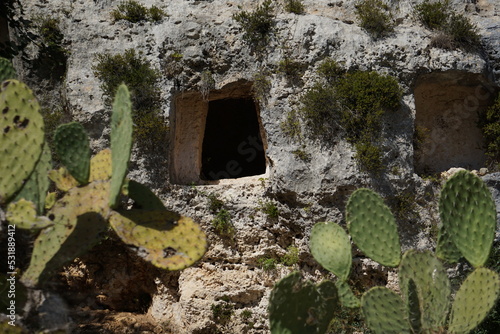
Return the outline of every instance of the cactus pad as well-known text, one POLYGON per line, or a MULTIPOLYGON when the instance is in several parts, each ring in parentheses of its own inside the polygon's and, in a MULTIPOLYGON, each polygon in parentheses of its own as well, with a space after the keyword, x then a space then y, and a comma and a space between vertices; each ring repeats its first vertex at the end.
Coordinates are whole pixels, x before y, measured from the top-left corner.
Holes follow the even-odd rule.
POLYGON ((77 186, 78 186, 78 181, 72 176, 71 175, 65 167, 62 167, 57 170, 53 170, 49 171, 48 175, 49 179, 53 181, 58 189, 65 192, 77 186))
POLYGON ((420 324, 425 331, 445 326, 450 303, 450 299, 451 291, 450 282, 447 276, 446 271, 441 262, 431 253, 426 251, 422 252, 414 250, 410 250, 405 253, 401 261, 399 273, 400 285, 404 300, 410 303, 410 281, 414 282, 421 312, 420 313, 421 319, 420 324))
POLYGON ((131 180, 128 183, 128 196, 134 200, 134 208, 146 210, 166 210, 166 209, 161 200, 147 187, 135 181, 131 180))
POLYGON ((322 333, 326 332, 328 326, 333 316, 338 304, 335 287, 332 282, 323 282, 317 287, 309 281, 303 281, 299 272, 294 272, 277 283, 270 294, 269 307, 270 328, 272 334, 280 334, 284 333, 293 334, 322 333))
POLYGON ((45 207, 45 200, 49 186, 48 173, 52 167, 51 154, 50 149, 47 143, 45 143, 39 160, 36 165, 34 170, 29 177, 21 189, 16 195, 14 201, 23 198, 32 202, 35 203, 38 214, 42 215, 45 207))
POLYGON ((109 197, 109 182, 96 181, 85 186, 70 189, 66 195, 58 201, 48 213, 47 216, 54 224, 42 230, 35 241, 32 258, 29 267, 22 277, 22 281, 28 286, 35 286, 51 271, 57 269, 66 262, 73 259, 93 246, 92 240, 97 242, 99 233, 107 226, 104 219, 109 215, 108 201, 109 197), (88 219, 95 221, 88 223, 88 219))
POLYGON ((0 83, 5 80, 10 79, 15 79, 17 75, 15 70, 10 60, 6 59, 7 58, 0 57, 0 83))
POLYGON ((100 180, 106 181, 111 179, 112 170, 111 163, 111 149, 104 149, 91 158, 90 165, 90 176, 89 181, 91 182, 95 181, 100 180))
POLYGON ((449 328, 449 332, 458 334, 467 333, 479 325, 493 307, 500 294, 500 278, 498 273, 486 268, 478 268, 469 275, 457 292, 452 307, 449 328))
POLYGON ((54 136, 55 150, 62 163, 76 180, 81 184, 86 184, 89 179, 90 155, 91 156, 88 136, 85 130, 81 124, 77 122, 73 122, 61 125, 57 129, 54 136))
POLYGON ((36 207, 34 203, 30 201, 23 199, 18 200, 20 201, 9 203, 6 214, 6 218, 11 224, 15 224, 17 228, 26 229, 39 229, 47 227, 53 223, 50 220, 44 217, 37 217, 36 207))
POLYGON ((315 225, 311 231, 310 244, 311 253, 318 262, 326 269, 332 272, 342 280, 346 281, 350 273, 352 259, 351 248, 351 244, 348 236, 342 227, 335 223, 329 222, 320 222, 315 225))
POLYGON ((462 256, 461 252, 455 245, 449 232, 447 232, 445 226, 441 225, 439 229, 438 234, 436 249, 436 256, 441 259, 447 261, 451 263, 455 263, 459 261, 462 256))
POLYGON ((360 302, 359 298, 355 296, 351 288, 347 282, 342 280, 336 280, 335 284, 337 288, 339 299, 342 306, 350 308, 356 308, 360 307, 360 302))
POLYGON ((39 105, 32 92, 26 85, 16 80, 7 80, 2 83, 0 87, 0 153, 1 157, 0 162, 0 203, 4 203, 16 192, 23 186, 25 180, 29 177, 40 157, 44 141, 44 125, 42 117, 39 111, 39 105))
POLYGON ((151 211, 139 210, 132 210, 124 212, 112 212, 109 221, 111 225, 119 237, 127 244, 139 247, 139 253, 144 255, 144 259, 161 268, 172 270, 178 270, 183 269, 191 265, 200 259, 204 254, 207 248, 207 242, 206 237, 200 226, 191 219, 166 210, 151 211))
POLYGON ((386 266, 394 267, 399 264, 401 255, 400 244, 396 222, 389 208, 384 204, 383 200, 378 194, 371 190, 362 188, 355 191, 351 196, 348 201, 346 209, 346 219, 348 223, 348 228, 355 244, 368 256, 374 260, 386 266))
POLYGON ((496 210, 494 201, 489 190, 481 179, 470 172, 464 171, 459 171, 450 178, 445 184, 441 192, 439 203, 440 218, 444 226, 445 231, 449 233, 454 245, 471 264, 476 267, 484 265, 489 255, 493 241, 496 227, 496 210))
POLYGON ((130 95, 126 86, 123 84, 118 88, 113 105, 113 110, 111 120, 111 141, 112 163, 112 173, 110 193, 110 206, 113 207, 115 206, 123 184, 127 171, 132 145, 132 137, 133 125, 132 120, 130 95))
POLYGON ((368 291, 362 296, 361 303, 361 308, 367 324, 370 329, 377 334, 393 334, 410 333, 409 323, 406 318, 404 303, 398 295, 392 291, 384 287, 374 287, 368 291))

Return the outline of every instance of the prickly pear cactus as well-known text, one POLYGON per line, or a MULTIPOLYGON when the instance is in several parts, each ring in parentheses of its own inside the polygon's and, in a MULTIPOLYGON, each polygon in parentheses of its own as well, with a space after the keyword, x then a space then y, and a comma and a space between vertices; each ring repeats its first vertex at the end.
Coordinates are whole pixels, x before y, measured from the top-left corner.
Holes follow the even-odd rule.
POLYGON ((272 334, 291 334, 324 333, 333 317, 334 313, 338 306, 338 302, 335 287, 332 282, 324 282, 317 286, 309 281, 304 281, 299 272, 294 272, 277 283, 271 293, 269 307, 270 330, 272 334))
POLYGON ((16 72, 10 60, 6 59, 7 58, 0 57, 0 82, 1 82, 8 79, 14 79, 17 77, 16 72))
POLYGON ((140 248, 140 253, 144 254, 144 259, 161 268, 172 270, 178 270, 183 269, 193 264, 203 256, 206 250, 207 246, 206 236, 200 228, 198 224, 191 219, 166 210, 148 211, 150 210, 132 210, 121 212, 112 212, 109 219, 111 225, 117 234, 126 244, 133 245, 140 248))
POLYGON ((374 260, 386 266, 394 267, 399 264, 401 256, 401 251, 396 222, 390 210, 383 202, 382 198, 372 190, 368 189, 357 189, 351 196, 348 201, 346 209, 346 219, 348 223, 348 228, 355 244, 368 256, 374 260))
POLYGON ((20 199, 26 199, 36 204, 36 208, 37 214, 41 215, 43 213, 45 206, 45 200, 50 184, 48 174, 52 166, 52 162, 50 149, 47 143, 45 143, 40 158, 35 167, 35 168, 21 189, 16 195, 13 201, 16 201, 20 199))
POLYGON ((330 222, 322 222, 316 224, 311 231, 310 244, 311 253, 316 260, 326 269, 338 276, 340 280, 346 281, 348 278, 350 273, 352 261, 351 244, 347 233, 337 224, 330 222))
POLYGON ((130 95, 126 86, 122 84, 118 88, 113 105, 113 110, 111 122, 111 142, 112 164, 112 172, 110 196, 110 206, 115 207, 126 175, 132 146, 132 136, 133 126, 132 120, 130 95))
POLYGON ((457 292, 452 307, 450 319, 449 332, 459 334, 468 333, 483 321, 495 304, 500 295, 500 278, 498 273, 486 268, 478 268, 471 273, 463 283, 457 292))
MULTIPOLYGON (((496 210, 494 201, 489 190, 481 179, 470 172, 464 171, 459 171, 450 178, 445 184, 441 192, 439 203, 440 216, 444 229, 451 239, 453 244, 470 263, 476 267, 483 266, 489 256, 496 228, 496 210)), ((441 243, 441 247, 446 246, 441 243)))
POLYGON ((33 170, 41 155, 44 141, 44 125, 42 117, 39 111, 39 105, 32 92, 26 85, 16 80, 7 80, 2 83, 0 87, 0 130, 1 134, 0 147, 0 171, 0 204, 5 203, 14 194, 20 189, 33 170))
POLYGON ((128 196, 134 200, 134 208, 146 210, 166 210, 166 209, 162 202, 149 188, 142 184, 132 180, 128 181, 128 196))
POLYGON ((81 184, 85 184, 89 181, 90 167, 90 157, 91 155, 88 136, 85 130, 81 124, 77 122, 72 122, 66 124, 60 125, 56 130, 54 137, 55 150, 62 163, 73 177, 81 184))
POLYGON ((355 296, 351 288, 347 282, 348 281, 338 280, 335 282, 335 286, 337 287, 339 299, 342 305, 343 306, 349 308, 359 308, 360 306, 360 302, 359 298, 355 296))
POLYGON ((414 284, 418 300, 420 319, 419 318, 420 327, 426 332, 438 328, 445 328, 447 316, 450 306, 451 286, 445 269, 441 262, 431 253, 427 251, 408 250, 403 257, 399 269, 399 273, 400 287, 405 301, 409 302, 411 298, 410 281, 414 284))
POLYGON ((15 224, 17 228, 26 229, 40 229, 45 228, 53 224, 48 218, 44 217, 38 217, 35 204, 33 202, 23 199, 18 200, 20 201, 9 203, 6 214, 6 218, 11 224, 15 224))
POLYGON ((110 149, 104 149, 91 158, 90 167, 90 177, 89 181, 91 182, 99 180, 106 181, 111 179, 112 172, 111 151, 110 149))
POLYGON ((48 213, 47 217, 52 221, 53 225, 42 230, 35 241, 30 265, 22 277, 23 283, 28 286, 36 286, 39 282, 44 280, 51 271, 59 268, 66 262, 86 252, 100 240, 99 235, 106 230, 105 218, 109 216, 109 182, 97 181, 82 187, 71 188, 66 195, 58 201, 48 213))
POLYGON ((409 324, 407 319, 405 306, 402 299, 396 293, 389 289, 384 287, 374 287, 368 291, 362 296, 361 303, 361 309, 363 314, 370 329, 376 334, 393 334, 410 333, 409 324))
POLYGON ((60 190, 65 192, 75 187, 79 184, 77 180, 73 177, 65 167, 62 167, 57 170, 50 170, 48 174, 48 178, 55 183, 56 187, 60 190))

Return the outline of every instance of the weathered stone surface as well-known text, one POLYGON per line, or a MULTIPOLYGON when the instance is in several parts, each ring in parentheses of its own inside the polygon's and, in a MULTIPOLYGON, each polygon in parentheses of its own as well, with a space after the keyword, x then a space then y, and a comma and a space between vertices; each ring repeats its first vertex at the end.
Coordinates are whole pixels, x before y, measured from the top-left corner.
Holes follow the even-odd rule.
MULTIPOLYGON (((394 211, 403 200, 402 194, 410 194, 411 209, 402 213, 398 220, 403 248, 432 248, 432 235, 437 223, 436 187, 415 173, 418 163, 414 161, 413 134, 420 106, 431 110, 428 93, 443 105, 442 112, 455 102, 464 103, 481 86, 497 89, 500 82, 500 3, 495 0, 480 0, 469 3, 459 0, 451 0, 453 8, 477 23, 485 52, 470 53, 459 50, 448 51, 431 47, 431 33, 415 20, 412 9, 420 0, 391 2, 394 19, 397 24, 393 33, 382 39, 372 39, 359 25, 354 11, 356 0, 334 1, 304 0, 306 14, 296 15, 277 10, 277 31, 262 55, 254 53, 243 39, 243 31, 231 16, 242 8, 248 10, 256 4, 254 0, 186 1, 140 0, 146 6, 157 5, 170 15, 157 23, 112 22, 111 12, 121 2, 116 0, 75 1, 57 0, 48 1, 24 0, 26 16, 59 17, 65 46, 70 52, 66 76, 62 87, 74 119, 83 123, 90 133, 92 149, 96 151, 108 146, 109 132, 109 112, 104 105, 104 95, 92 68, 97 53, 119 54, 131 48, 141 52, 162 73, 161 88, 164 100, 161 113, 171 124, 170 155, 155 159, 155 165, 136 149, 131 166, 130 178, 153 187, 168 208, 199 221, 209 236, 211 246, 200 263, 175 275, 144 276, 145 282, 135 282, 146 287, 156 286, 148 312, 160 324, 167 323, 172 333, 202 333, 217 329, 225 333, 268 333, 267 302, 272 284, 293 269, 280 265, 269 273, 258 265, 259 258, 281 258, 292 244, 299 249, 299 261, 295 268, 302 270, 308 278, 320 281, 326 274, 311 257, 308 246, 309 232, 316 221, 335 221, 343 224, 346 199, 357 187, 368 186, 380 192, 394 211), (301 95, 317 80, 316 68, 325 57, 331 57, 347 68, 376 71, 397 77, 404 92, 401 110, 385 116, 383 126, 383 160, 387 167, 383 176, 375 177, 359 170, 352 145, 342 140, 329 147, 306 138, 300 143, 285 137, 280 125, 289 112, 299 108, 301 95), (239 83, 250 85, 261 68, 267 70, 271 86, 267 98, 258 101, 261 129, 266 139, 267 172, 263 175, 241 180, 224 180, 219 183, 190 186, 199 169, 203 122, 195 117, 186 119, 200 132, 178 134, 176 127, 186 114, 177 114, 185 111, 204 110, 204 101, 199 90, 202 71, 209 70, 215 81, 215 89, 210 92, 209 99, 231 96, 224 88, 239 83), (217 236, 211 223, 215 215, 209 208, 209 194, 217 194, 231 215, 236 232, 231 240, 217 236), (305 65, 300 80, 292 80, 276 69, 285 55, 305 65), (211 307, 223 302, 231 304, 235 311, 228 324, 215 322, 211 307), (272 201, 279 211, 279 218, 269 217, 261 208, 272 201), (252 310, 253 329, 239 315, 245 309, 252 310), (312 157, 307 163, 291 153, 298 148, 306 152, 312 157), (185 151, 174 149, 181 140, 189 141, 185 151), (462 95, 445 94, 440 90, 452 87, 462 95), (182 54, 181 61, 173 62, 170 56, 174 53, 182 54)), ((100 285, 101 305, 114 310, 124 303, 123 287, 130 284, 124 272, 110 266, 105 266, 100 285)), ((376 272, 376 281, 395 286, 393 273, 362 261, 353 274, 366 282, 366 272, 376 272)), ((461 149, 456 140, 447 142, 455 152, 461 149)), ((34 59, 38 49, 31 45, 27 52, 34 59)), ((458 162, 444 167, 467 167, 458 162)), ((100 261, 95 254, 86 261, 100 261)), ((474 119, 468 114, 463 123, 474 119)), ((36 92, 43 92, 43 87, 37 87, 36 92)), ((474 155, 468 161, 477 162, 474 155)), ((464 133, 459 125, 455 130, 464 133)))

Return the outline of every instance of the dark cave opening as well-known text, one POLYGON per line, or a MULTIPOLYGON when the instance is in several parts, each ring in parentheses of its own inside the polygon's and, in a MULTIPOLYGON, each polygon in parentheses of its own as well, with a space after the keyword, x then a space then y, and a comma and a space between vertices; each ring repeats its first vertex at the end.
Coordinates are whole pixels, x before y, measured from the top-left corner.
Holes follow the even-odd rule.
POLYGON ((263 141, 260 133, 260 129, 256 107, 252 98, 232 98, 210 101, 209 103, 202 149, 202 158, 201 179, 208 180, 230 179, 264 174, 266 170, 266 162, 263 141))

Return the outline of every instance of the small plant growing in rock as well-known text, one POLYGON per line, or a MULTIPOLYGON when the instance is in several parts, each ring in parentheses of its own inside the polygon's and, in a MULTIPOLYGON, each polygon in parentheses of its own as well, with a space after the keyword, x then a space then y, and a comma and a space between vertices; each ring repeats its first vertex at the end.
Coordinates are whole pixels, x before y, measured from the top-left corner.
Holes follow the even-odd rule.
POLYGON ((310 162, 311 160, 311 154, 307 153, 305 150, 301 149, 297 149, 291 152, 297 159, 298 159, 304 162, 310 162))
POLYGON ((260 48, 267 44, 271 34, 272 34, 276 23, 275 21, 274 6, 271 0, 266 0, 258 5, 253 12, 242 11, 233 15, 233 19, 239 23, 245 32, 244 38, 247 42, 255 47, 260 48))
POLYGON ((63 45, 64 36, 59 26, 60 22, 58 18, 44 17, 36 17, 34 21, 39 37, 40 47, 39 54, 34 63, 35 71, 40 77, 45 78, 47 77, 54 81, 61 81, 66 74, 67 66, 67 60, 69 56, 69 52, 63 45))
POLYGON ((270 72, 264 69, 261 69, 253 75, 253 81, 252 90, 256 98, 261 101, 265 102, 267 101, 267 97, 271 88, 271 82, 269 78, 270 76, 270 72))
POLYGON ((298 263, 299 261, 299 250, 296 246, 290 245, 287 249, 287 253, 281 257, 280 261, 283 265, 288 266, 292 266, 298 263))
POLYGON ((208 206, 209 210, 213 213, 217 213, 218 212, 222 209, 224 208, 224 202, 220 199, 218 195, 214 193, 212 193, 207 196, 207 197, 209 201, 209 205, 208 206))
POLYGON ((215 217, 212 221, 212 225, 215 230, 215 232, 219 235, 223 237, 230 237, 234 236, 235 232, 235 229, 233 224, 231 220, 231 216, 229 212, 228 211, 224 209, 220 209, 217 213, 215 217))
POLYGON ((384 36, 393 31, 393 25, 389 7, 381 0, 363 0, 356 5, 356 14, 360 22, 360 26, 373 36, 376 38, 384 36))
POLYGON ((431 46, 447 49, 452 49, 461 48, 465 50, 476 50, 480 45, 480 37, 478 33, 478 29, 468 18, 461 14, 454 12, 449 5, 449 0, 435 1, 426 0, 415 7, 415 16, 429 29, 435 31, 435 36, 432 37, 431 46))
POLYGON ((292 139, 296 139, 300 140, 302 137, 301 127, 299 118, 296 111, 295 110, 291 110, 291 111, 287 113, 286 118, 283 122, 280 123, 280 127, 284 134, 288 137, 292 139))
POLYGON ((161 93, 159 86, 160 72, 152 67, 143 55, 136 53, 134 49, 130 49, 121 54, 114 55, 106 54, 97 54, 93 68, 94 73, 101 82, 101 88, 106 96, 105 103, 109 106, 111 103, 111 98, 120 84, 123 83, 130 87, 135 128, 134 135, 137 140, 138 144, 148 149, 157 149, 164 146, 164 142, 168 131, 168 126, 166 122, 160 115, 160 111, 162 102, 161 93))
POLYGON ((486 154, 492 161, 496 162, 500 162, 500 93, 496 99, 494 104, 491 106, 484 112, 480 114, 480 118, 479 125, 483 133, 486 143, 486 154))
POLYGON ((263 258, 259 258, 257 262, 261 268, 265 271, 270 271, 275 270, 278 263, 278 262, 275 258, 269 257, 261 257, 263 258))
POLYGON ((153 22, 157 22, 162 20, 167 15, 162 9, 158 7, 153 5, 149 10, 149 19, 153 22))
POLYGON ((302 0, 285 0, 285 4, 284 5, 285 11, 299 15, 304 13, 304 6, 302 2, 302 0))
POLYGON ((304 67, 304 65, 299 61, 295 60, 288 56, 286 56, 279 62, 278 67, 278 72, 290 77, 295 78, 299 77, 299 76, 302 71, 304 67))
POLYGON ((220 303, 211 305, 212 315, 214 322, 218 323, 219 324, 226 324, 230 321, 232 316, 234 313, 234 305, 230 303, 225 301, 221 301, 220 303))
POLYGON ((327 82, 329 84, 333 84, 344 75, 346 71, 343 67, 338 64, 338 62, 330 58, 325 58, 320 64, 317 71, 327 82))
POLYGON ((137 23, 143 21, 147 21, 156 22, 161 20, 166 14, 163 10, 156 6, 153 6, 149 9, 144 6, 136 1, 132 0, 128 0, 123 2, 118 5, 116 9, 111 12, 112 17, 114 21, 124 20, 128 21, 132 23, 137 23))
POLYGON ((268 201, 264 202, 260 202, 260 210, 268 216, 268 218, 275 219, 279 217, 279 210, 275 203, 271 201, 268 201))
POLYGON ((415 15, 420 22, 425 26, 430 29, 440 29, 447 20, 451 10, 449 3, 449 0, 439 1, 424 0, 423 2, 415 6, 415 15))

